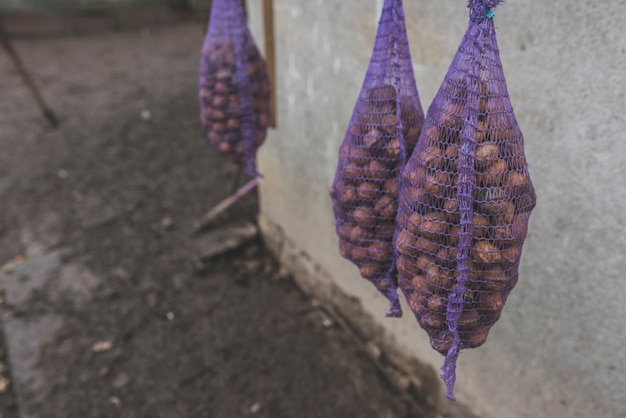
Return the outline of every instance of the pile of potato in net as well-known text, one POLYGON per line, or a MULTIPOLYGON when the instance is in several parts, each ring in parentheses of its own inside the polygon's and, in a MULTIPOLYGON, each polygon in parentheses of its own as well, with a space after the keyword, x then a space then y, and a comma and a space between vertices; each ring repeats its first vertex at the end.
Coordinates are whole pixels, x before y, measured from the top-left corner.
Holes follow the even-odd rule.
POLYGON ((206 136, 221 155, 234 164, 244 166, 250 175, 256 176, 256 152, 265 140, 270 118, 270 82, 266 63, 259 51, 249 30, 240 0, 213 0, 209 28, 203 45, 199 73, 199 93, 201 112, 201 120, 206 136))
POLYGON ((424 119, 414 78, 401 0, 385 0, 370 64, 346 134, 339 151, 339 161, 331 192, 341 255, 356 264, 362 276, 372 282, 390 301, 391 305, 388 316, 401 316, 394 260, 393 240, 398 203, 399 179, 402 168, 418 140, 424 119))
POLYGON ((442 373, 451 400, 456 374, 456 360, 461 349, 478 347, 486 341, 491 326, 498 320, 509 293, 517 283, 519 262, 527 232, 529 216, 535 205, 536 197, 527 166, 522 135, 513 112, 506 86, 497 44, 492 10, 500 0, 470 0, 470 24, 451 66, 428 112, 420 139, 403 172, 395 244, 397 251, 398 282, 421 327, 427 331, 433 348, 446 356, 442 373))

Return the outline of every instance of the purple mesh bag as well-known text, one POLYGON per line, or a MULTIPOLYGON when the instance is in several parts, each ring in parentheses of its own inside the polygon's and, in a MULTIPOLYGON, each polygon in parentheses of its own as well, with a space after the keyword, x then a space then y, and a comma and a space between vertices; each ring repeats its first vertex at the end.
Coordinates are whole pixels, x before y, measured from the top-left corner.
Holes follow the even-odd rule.
POLYGON ((199 94, 201 113, 201 121, 208 140, 227 160, 235 164, 244 166, 249 174, 253 176, 258 175, 256 168, 256 152, 265 139, 269 122, 270 82, 266 63, 260 53, 248 28, 243 8, 240 0, 213 0, 209 28, 205 38, 202 50, 199 73, 199 94))
POLYGON ((393 246, 399 187, 398 183, 401 170, 417 141, 424 121, 424 117, 415 83, 401 0, 385 0, 379 23, 376 39, 368 70, 347 131, 339 151, 339 159, 331 194, 341 255, 355 264, 364 278, 372 282, 390 301, 390 309, 387 316, 398 317, 402 315, 398 295, 393 246))
POLYGON ((398 283, 421 327, 427 331, 433 348, 446 356, 441 375, 446 384, 448 398, 452 399, 456 375, 456 360, 461 349, 478 347, 485 342, 491 326, 498 320, 509 293, 517 283, 519 264, 530 214, 536 203, 536 197, 527 167, 522 136, 512 109, 499 56, 492 10, 501 0, 469 0, 470 18, 469 26, 456 55, 428 112, 420 140, 403 171, 395 243, 397 254, 398 283))

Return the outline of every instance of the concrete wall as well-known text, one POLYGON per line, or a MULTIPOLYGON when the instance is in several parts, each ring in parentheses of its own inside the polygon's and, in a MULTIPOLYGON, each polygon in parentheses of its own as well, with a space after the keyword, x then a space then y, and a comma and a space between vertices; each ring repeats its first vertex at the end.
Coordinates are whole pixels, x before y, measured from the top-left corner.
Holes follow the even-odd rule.
MULTIPOLYGON (((517 118, 525 134, 527 155, 539 200, 533 214, 518 285, 510 297, 502 317, 483 348, 463 352, 459 360, 457 398, 485 417, 626 417, 626 283, 624 279, 626 246, 626 118, 623 111, 626 94, 626 36, 626 0, 591 2, 584 0, 529 1, 517 0, 499 7, 495 18, 504 68, 517 118)), ((429 347, 425 332, 421 330, 406 307, 403 320, 385 319, 386 302, 358 273, 353 265, 339 257, 328 192, 337 162, 337 152, 367 67, 382 0, 274 0, 277 44, 279 128, 271 133, 260 154, 260 167, 265 176, 261 187, 262 223, 270 241, 278 227, 294 247, 286 250, 307 254, 316 267, 308 277, 312 288, 332 285, 358 300, 399 350, 439 369, 443 359, 429 347)), ((416 76, 424 108, 428 107, 450 63, 467 24, 466 0, 445 1, 412 0, 404 2, 416 76)), ((252 25, 262 45, 260 0, 248 0, 252 25)), ((298 261, 294 257, 285 259, 296 269, 298 261)))

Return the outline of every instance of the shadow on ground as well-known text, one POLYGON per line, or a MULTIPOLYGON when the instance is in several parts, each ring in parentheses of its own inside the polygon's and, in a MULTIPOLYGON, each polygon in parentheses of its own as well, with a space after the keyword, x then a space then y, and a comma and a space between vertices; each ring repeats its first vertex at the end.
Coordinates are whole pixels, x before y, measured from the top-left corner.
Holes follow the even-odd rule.
MULTIPOLYGON (((203 213, 227 195, 232 169, 219 159, 202 138, 197 117, 196 74, 202 26, 182 25, 166 29, 69 39, 16 42, 51 105, 61 116, 61 129, 49 130, 7 57, 0 55, 0 249, 4 295, 2 321, 8 354, 0 371, 10 382, 0 394, 1 417, 63 418, 72 417, 302 417, 423 417, 432 415, 395 389, 339 326, 296 288, 288 276, 267 253, 258 236, 232 252, 201 262, 197 240, 191 238, 192 225, 203 213)), ((256 199, 252 195, 237 206, 222 223, 255 219, 256 199)))

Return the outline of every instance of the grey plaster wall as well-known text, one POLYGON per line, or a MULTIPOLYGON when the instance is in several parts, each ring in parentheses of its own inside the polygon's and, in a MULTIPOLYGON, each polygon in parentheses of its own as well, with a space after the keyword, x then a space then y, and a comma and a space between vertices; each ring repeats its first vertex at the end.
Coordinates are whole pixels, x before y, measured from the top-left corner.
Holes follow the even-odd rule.
MULTIPOLYGON (((514 1, 499 7, 495 16, 504 70, 519 123, 525 133, 527 154, 539 201, 533 215, 517 288, 513 291, 500 321, 496 324, 485 347, 464 352, 459 359, 457 398, 485 417, 626 417, 626 281, 623 276, 626 269, 626 118, 623 111, 626 100, 626 0, 591 2, 584 0, 514 1)), ((320 266, 343 292, 358 299, 402 350, 439 369, 443 359, 429 347, 427 338, 407 309, 403 320, 385 319, 386 303, 370 285, 360 278, 356 268, 339 256, 328 194, 337 159, 337 152, 367 67, 382 0, 274 0, 277 49, 279 125, 260 152, 262 219, 279 226, 294 244, 320 266)), ((423 106, 427 108, 441 82, 467 25, 466 0, 405 1, 405 5, 415 71, 423 106)), ((252 25, 262 45, 260 0, 248 0, 252 25)))

